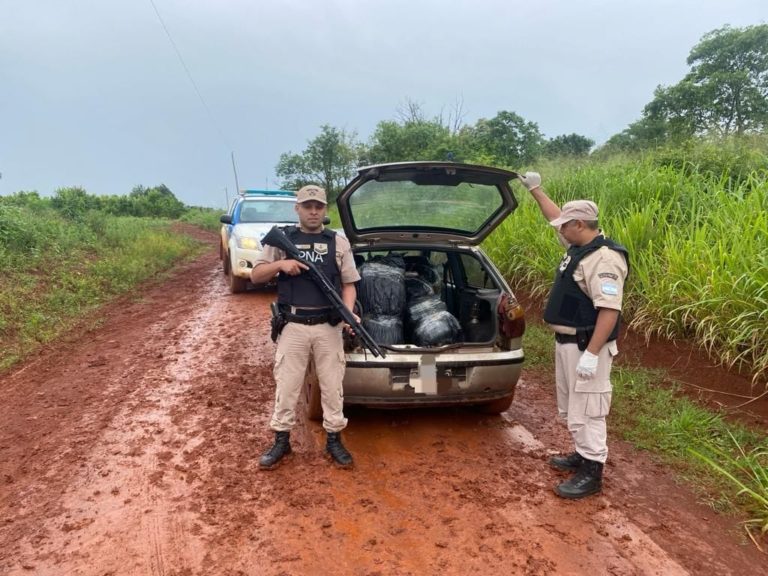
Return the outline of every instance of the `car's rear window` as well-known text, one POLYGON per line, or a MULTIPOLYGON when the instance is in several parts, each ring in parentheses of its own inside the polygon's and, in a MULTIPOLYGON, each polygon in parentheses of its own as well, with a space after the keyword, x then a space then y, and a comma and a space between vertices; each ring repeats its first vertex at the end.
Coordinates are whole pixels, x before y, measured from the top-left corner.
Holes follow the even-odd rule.
POLYGON ((449 228, 468 233, 476 233, 494 213, 502 207, 503 201, 499 189, 494 185, 465 182, 454 185, 432 185, 418 184, 411 181, 383 181, 369 180, 354 191, 349 200, 350 209, 356 230, 376 228, 449 228))
POLYGON ((242 203, 238 222, 248 223, 283 222, 298 222, 298 216, 294 208, 296 202, 290 201, 268 200, 247 200, 242 203))

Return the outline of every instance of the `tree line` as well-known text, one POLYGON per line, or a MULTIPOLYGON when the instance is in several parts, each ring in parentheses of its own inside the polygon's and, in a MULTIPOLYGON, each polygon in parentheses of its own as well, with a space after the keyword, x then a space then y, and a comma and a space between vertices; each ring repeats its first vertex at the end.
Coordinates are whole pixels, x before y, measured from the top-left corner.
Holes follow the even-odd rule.
POLYGON ((491 118, 482 118, 472 125, 464 124, 462 102, 457 102, 447 116, 428 117, 418 103, 409 100, 399 111, 396 119, 379 122, 368 143, 359 142, 356 133, 325 124, 301 153, 282 153, 275 170, 283 188, 296 189, 309 182, 321 183, 333 198, 361 165, 411 160, 450 160, 515 168, 528 165, 543 157, 580 157, 646 150, 671 144, 680 145, 692 139, 738 136, 763 133, 768 125, 768 25, 763 24, 742 28, 722 27, 706 34, 691 51, 687 60, 690 70, 680 82, 670 87, 658 86, 651 101, 644 108, 640 118, 595 150, 593 140, 580 134, 566 134, 546 139, 535 122, 529 121, 512 111, 501 111, 491 118))
POLYGON ((43 205, 48 205, 70 220, 77 220, 86 216, 89 212, 97 211, 116 216, 148 217, 177 219, 187 212, 189 208, 177 198, 167 186, 161 184, 153 187, 136 186, 128 195, 105 195, 101 196, 90 194, 81 187, 69 187, 57 189, 51 198, 42 198, 37 191, 23 191, 4 197, 0 197, 0 205, 33 207, 43 205))

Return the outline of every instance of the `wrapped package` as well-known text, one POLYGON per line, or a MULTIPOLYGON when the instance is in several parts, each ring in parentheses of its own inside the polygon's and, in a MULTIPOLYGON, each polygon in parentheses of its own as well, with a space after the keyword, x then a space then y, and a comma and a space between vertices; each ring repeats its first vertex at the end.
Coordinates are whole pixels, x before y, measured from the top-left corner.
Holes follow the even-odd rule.
POLYGON ((403 269, 380 262, 373 261, 363 263, 359 268, 361 280, 358 290, 358 296, 364 313, 373 316, 400 316, 403 312, 406 300, 405 283, 405 273, 403 269))
POLYGON ((395 253, 389 253, 391 254, 375 256, 368 261, 370 262, 381 263, 391 267, 398 268, 404 270, 406 269, 406 264, 404 259, 402 255, 395 253))
POLYGON ((362 326, 366 329, 377 344, 384 345, 401 344, 404 342, 403 333, 403 324, 402 319, 398 316, 386 316, 382 315, 376 316, 370 316, 366 315, 362 321, 362 326))
POLYGON ((435 347, 455 343, 461 341, 461 327, 457 319, 447 311, 443 310, 424 317, 413 329, 413 336, 414 344, 420 347, 435 347))
POLYGON ((439 299, 438 295, 431 295, 415 300, 407 304, 407 313, 409 322, 414 326, 421 322, 422 318, 447 310, 445 303, 439 299))
POLYGON ((407 272, 415 274, 431 286, 434 293, 440 294, 442 287, 442 281, 440 273, 437 266, 433 266, 427 263, 417 263, 408 265, 407 272))
POLYGON ((406 273, 405 281, 406 299, 406 304, 422 298, 433 295, 434 293, 432 286, 425 280, 411 273, 406 273))

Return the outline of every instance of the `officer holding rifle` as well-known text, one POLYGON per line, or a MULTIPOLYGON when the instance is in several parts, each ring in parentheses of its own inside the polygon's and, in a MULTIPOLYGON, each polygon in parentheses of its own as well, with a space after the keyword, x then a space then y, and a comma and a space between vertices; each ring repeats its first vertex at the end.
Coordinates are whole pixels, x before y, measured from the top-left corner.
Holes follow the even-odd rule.
POLYGON ((307 185, 298 190, 295 209, 299 217, 299 226, 285 228, 285 236, 296 246, 303 261, 287 257, 286 252, 274 246, 265 244, 254 264, 250 279, 254 283, 265 283, 277 275, 277 296, 279 313, 284 323, 279 331, 274 368, 276 387, 274 409, 269 428, 275 431, 275 442, 260 458, 260 469, 274 469, 284 457, 291 453, 290 432, 296 422, 295 410, 304 382, 305 372, 311 355, 314 361, 319 382, 323 415, 323 426, 327 433, 326 451, 337 466, 350 467, 353 463, 352 457, 342 443, 340 433, 348 424, 343 412, 343 393, 342 384, 345 368, 342 332, 342 316, 331 304, 319 285, 305 272, 310 268, 305 262, 311 262, 331 283, 348 310, 353 310, 356 297, 355 282, 360 280, 348 240, 323 226, 327 211, 326 191, 317 185, 307 185))

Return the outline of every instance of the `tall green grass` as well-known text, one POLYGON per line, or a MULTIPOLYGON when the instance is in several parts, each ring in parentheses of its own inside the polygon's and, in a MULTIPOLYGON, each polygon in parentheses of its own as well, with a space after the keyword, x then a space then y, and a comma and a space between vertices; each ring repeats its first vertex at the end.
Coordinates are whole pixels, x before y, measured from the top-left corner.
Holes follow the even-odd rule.
MULTIPOLYGON (((625 317, 635 329, 669 338, 691 338, 723 364, 752 370, 756 382, 768 380, 768 182, 765 171, 754 170, 735 179, 726 172, 699 171, 687 164, 680 167, 650 157, 540 166, 548 194, 559 204, 581 197, 596 201, 601 209, 600 225, 607 234, 630 249, 631 274, 625 293, 625 317)), ((547 293, 563 248, 523 187, 518 188, 519 208, 486 242, 486 249, 513 285, 540 295, 547 293)))
POLYGON ((45 204, 17 206, 0 202, 0 370, 8 368, 12 364, 63 333, 86 314, 113 297, 200 252, 202 246, 192 239, 171 231, 171 220, 111 216, 102 212, 88 212, 73 220, 65 217, 45 204))
POLYGON ((223 209, 216 209, 196 207, 190 207, 178 220, 189 223, 205 229, 216 232, 221 229, 220 217, 227 211, 223 209))
POLYGON ((748 533, 758 547, 762 549, 752 531, 756 529, 762 537, 768 533, 768 443, 764 442, 746 450, 744 443, 729 431, 730 446, 723 446, 710 440, 697 447, 689 447, 689 451, 723 476, 737 489, 737 498, 741 499, 749 515, 744 524, 748 533))

